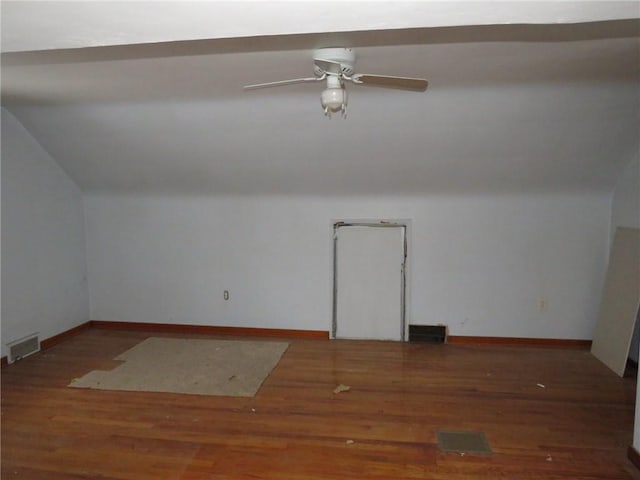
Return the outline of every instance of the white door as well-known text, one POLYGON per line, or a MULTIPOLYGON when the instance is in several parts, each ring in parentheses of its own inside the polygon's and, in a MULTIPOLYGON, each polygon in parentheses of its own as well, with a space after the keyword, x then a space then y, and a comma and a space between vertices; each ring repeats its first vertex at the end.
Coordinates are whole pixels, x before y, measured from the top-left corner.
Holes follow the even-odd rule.
POLYGON ((369 226, 347 225, 336 227, 335 251, 334 334, 335 338, 392 340, 403 340, 404 336, 403 313, 404 307, 404 284, 405 230, 404 226, 369 226))
POLYGON ((598 321, 595 330, 591 349, 591 353, 620 376, 624 374, 636 320, 640 306, 640 229, 618 227, 616 231, 610 256, 608 270, 603 291, 598 321))

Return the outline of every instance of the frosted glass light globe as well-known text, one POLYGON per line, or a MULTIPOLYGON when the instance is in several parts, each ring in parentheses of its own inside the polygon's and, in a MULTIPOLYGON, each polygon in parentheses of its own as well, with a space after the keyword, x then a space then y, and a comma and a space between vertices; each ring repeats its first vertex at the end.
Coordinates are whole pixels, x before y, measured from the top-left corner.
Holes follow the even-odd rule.
POLYGON ((327 109, 332 112, 336 112, 343 109, 343 104, 346 108, 347 100, 347 92, 342 88, 327 88, 322 92, 321 97, 321 103, 323 108, 327 109))

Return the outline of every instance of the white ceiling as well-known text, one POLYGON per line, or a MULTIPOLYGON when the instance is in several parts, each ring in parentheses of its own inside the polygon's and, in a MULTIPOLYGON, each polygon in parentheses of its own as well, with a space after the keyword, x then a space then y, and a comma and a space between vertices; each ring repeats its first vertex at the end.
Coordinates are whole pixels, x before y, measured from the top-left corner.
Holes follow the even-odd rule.
POLYGON ((270 1, 69 1, 6 1, 2 1, 2 52, 10 52, 193 40, 336 32, 345 32, 472 25, 570 23, 628 19, 638 18, 640 6, 635 1, 484 1, 270 1))
POLYGON ((404 2, 367 4, 366 15, 356 15, 358 4, 343 4, 341 20, 332 29, 328 3, 190 3, 191 13, 213 8, 226 15, 211 16, 214 32, 202 20, 190 31, 183 20, 168 28, 154 3, 154 17, 140 17, 149 3, 82 2, 95 5, 104 20, 102 29, 75 31, 78 17, 99 18, 77 2, 45 2, 48 15, 36 14, 32 2, 3 2, 2 102, 85 191, 205 194, 402 194, 588 190, 611 191, 622 169, 639 152, 640 86, 640 14, 637 2, 582 2, 494 4, 474 1, 461 10, 459 3, 411 4, 404 2), (243 93, 241 85, 312 75, 312 50, 317 47, 339 45, 355 47, 359 72, 424 77, 431 82, 426 94, 348 85, 350 97, 348 119, 323 117, 319 102, 320 84, 307 84, 243 93), (125 33, 113 30, 113 14, 122 14, 127 5, 140 11, 138 16, 128 11, 125 33), (288 23, 282 17, 283 4, 301 21, 288 23), (243 12, 243 23, 233 16, 243 12))

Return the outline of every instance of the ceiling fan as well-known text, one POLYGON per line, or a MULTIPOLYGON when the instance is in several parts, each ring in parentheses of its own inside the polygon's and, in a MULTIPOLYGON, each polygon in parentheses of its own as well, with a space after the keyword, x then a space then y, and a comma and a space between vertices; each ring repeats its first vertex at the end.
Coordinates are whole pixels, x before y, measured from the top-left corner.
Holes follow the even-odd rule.
POLYGON ((323 48, 314 51, 314 77, 292 79, 244 86, 244 90, 250 90, 303 83, 326 81, 327 87, 321 94, 321 102, 325 115, 330 117, 332 113, 341 112, 342 116, 346 118, 346 110, 348 97, 345 87, 345 80, 357 85, 366 85, 422 92, 426 90, 428 84, 427 79, 355 73, 354 67, 356 58, 353 49, 347 48, 323 48))

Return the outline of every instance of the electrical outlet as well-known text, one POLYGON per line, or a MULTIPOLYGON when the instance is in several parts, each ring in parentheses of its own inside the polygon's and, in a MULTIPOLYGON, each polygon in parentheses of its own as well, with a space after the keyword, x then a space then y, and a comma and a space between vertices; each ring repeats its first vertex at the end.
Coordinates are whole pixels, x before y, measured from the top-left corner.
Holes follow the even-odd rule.
POLYGON ((547 310, 548 306, 548 304, 547 300, 543 298, 539 298, 537 303, 537 307, 539 312, 543 312, 547 310))
POLYGON ((225 301, 228 300, 229 300, 229 292, 228 290, 224 290, 223 297, 225 301))

